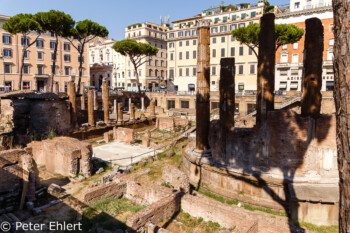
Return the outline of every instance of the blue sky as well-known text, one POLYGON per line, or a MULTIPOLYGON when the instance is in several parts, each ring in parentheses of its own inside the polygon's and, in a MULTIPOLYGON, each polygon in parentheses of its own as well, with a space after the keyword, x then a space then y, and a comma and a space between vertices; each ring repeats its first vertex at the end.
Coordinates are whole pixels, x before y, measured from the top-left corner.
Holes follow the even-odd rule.
MULTIPOLYGON (((35 13, 39 11, 47 11, 51 9, 59 10, 69 14, 77 21, 85 19, 91 19, 106 27, 110 32, 109 37, 118 40, 124 39, 124 30, 126 26, 136 23, 150 21, 148 22, 160 23, 160 16, 170 16, 170 21, 173 21, 193 16, 199 13, 203 10, 212 6, 216 6, 220 5, 220 0, 0 0, 0 14, 11 16, 21 13, 35 13)), ((224 5, 246 2, 256 3, 258 1, 233 0, 231 1, 225 0, 224 5)), ((271 5, 277 5, 288 4, 290 0, 270 0, 271 5)))

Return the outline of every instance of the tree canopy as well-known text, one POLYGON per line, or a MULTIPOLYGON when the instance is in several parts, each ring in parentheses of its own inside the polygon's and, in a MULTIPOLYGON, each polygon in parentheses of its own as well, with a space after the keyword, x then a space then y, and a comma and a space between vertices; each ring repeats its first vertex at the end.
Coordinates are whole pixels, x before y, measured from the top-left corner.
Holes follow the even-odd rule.
MULTIPOLYGON (((246 45, 252 49, 256 56, 259 56, 255 50, 259 45, 260 24, 254 23, 256 24, 251 24, 245 27, 238 28, 232 31, 232 36, 236 38, 240 43, 246 45)), ((275 24, 276 46, 276 50, 284 44, 289 44, 294 43, 300 40, 304 34, 304 30, 294 25, 282 24, 275 24)))
POLYGON ((70 35, 71 31, 71 30, 74 26, 75 22, 74 21, 70 15, 63 12, 54 10, 51 10, 47 12, 39 12, 34 16, 37 21, 41 26, 43 31, 48 31, 54 33, 58 36, 60 36, 65 37, 70 35))
POLYGON ((265 5, 263 11, 265 13, 272 12, 274 10, 274 6, 273 5, 269 5, 271 4, 266 0, 264 0, 265 5))
POLYGON ((155 56, 158 52, 158 48, 145 43, 138 42, 134 40, 130 39, 126 39, 117 42, 113 45, 113 49, 117 52, 125 56, 128 56, 132 64, 133 64, 136 76, 137 85, 138 85, 139 92, 141 92, 139 79, 138 70, 136 69, 149 60, 145 59, 148 57, 155 56))

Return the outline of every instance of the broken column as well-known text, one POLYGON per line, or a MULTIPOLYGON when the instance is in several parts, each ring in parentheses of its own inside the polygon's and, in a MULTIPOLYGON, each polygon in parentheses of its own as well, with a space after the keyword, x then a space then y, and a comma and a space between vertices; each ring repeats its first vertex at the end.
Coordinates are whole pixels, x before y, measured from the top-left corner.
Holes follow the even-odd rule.
POLYGON ((123 103, 118 103, 118 122, 122 123, 123 121, 123 103))
POLYGON ((209 144, 208 137, 209 133, 210 115, 210 55, 210 20, 198 20, 198 43, 197 72, 197 83, 196 106, 196 147, 197 151, 202 151, 201 153, 209 150, 209 144))
POLYGON ((103 101, 104 117, 104 121, 107 125, 109 121, 109 90, 107 78, 103 78, 102 85, 102 95, 103 101))
POLYGON ((155 101, 152 100, 150 103, 150 116, 155 116, 155 101))
POLYGON ((141 97, 141 111, 144 112, 145 111, 144 98, 145 97, 141 97))
POLYGON ((259 37, 259 44, 258 67, 257 97, 257 110, 256 121, 257 125, 261 124, 266 121, 267 113, 269 111, 274 111, 274 91, 275 59, 275 34, 274 25, 275 15, 272 13, 266 13, 261 17, 260 21, 261 29, 259 37))
POLYGON ((94 90, 92 88, 88 88, 88 123, 92 126, 96 125, 95 124, 94 119, 94 90))
POLYGON ((116 114, 117 114, 117 99, 114 99, 113 109, 113 113, 116 114))
POLYGON ((130 103, 129 107, 130 117, 130 121, 136 120, 135 119, 135 112, 134 103, 130 103))
POLYGON ((131 109, 130 111, 131 107, 132 106, 130 106, 132 102, 131 98, 129 98, 129 113, 131 113, 131 109))
POLYGON ((85 97, 84 88, 82 87, 80 88, 81 98, 80 96, 81 100, 81 110, 85 110, 85 97))
POLYGON ((222 58, 220 62, 221 67, 220 74, 219 88, 220 92, 220 123, 222 129, 230 129, 234 128, 235 104, 235 76, 234 72, 235 62, 235 58, 222 58))
POLYGON ((94 103, 93 101, 94 106, 94 110, 98 110, 97 94, 97 90, 94 90, 93 94, 95 95, 93 95, 94 99, 93 98, 94 103))
POLYGON ((324 45, 323 43, 324 39, 324 29, 321 20, 317 18, 306 19, 306 27, 304 48, 303 71, 303 91, 301 105, 301 115, 305 117, 308 116, 315 118, 319 117, 320 113, 322 97, 321 93, 322 81, 322 60, 324 45))
POLYGON ((151 135, 151 134, 150 130, 146 130, 143 136, 142 141, 142 145, 146 147, 150 147, 151 135))
POLYGON ((71 123, 73 127, 76 127, 77 125, 77 111, 76 98, 75 87, 75 83, 73 81, 69 81, 68 84, 68 91, 69 99, 71 106, 71 123))

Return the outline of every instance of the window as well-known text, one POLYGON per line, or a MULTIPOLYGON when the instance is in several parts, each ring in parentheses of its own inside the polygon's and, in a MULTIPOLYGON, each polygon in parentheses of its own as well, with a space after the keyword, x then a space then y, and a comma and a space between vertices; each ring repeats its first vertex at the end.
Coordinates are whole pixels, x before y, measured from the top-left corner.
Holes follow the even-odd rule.
POLYGON ((193 40, 193 45, 196 45, 197 40, 193 40))
POLYGON ((30 90, 31 89, 30 82, 31 81, 23 81, 22 84, 24 90, 30 90))
POLYGON ((179 42, 179 47, 182 47, 182 41, 179 42))
POLYGON ((234 42, 235 41, 235 37, 231 37, 231 42, 234 42))
POLYGON ((287 89, 287 82, 285 81, 281 81, 279 86, 279 90, 286 91, 287 89))
POLYGON ((242 13, 241 15, 241 19, 245 19, 246 17, 246 13, 242 13))
POLYGON ((293 91, 297 91, 298 87, 298 81, 292 81, 290 85, 290 90, 293 91))
POLYGON ((3 56, 6 57, 11 57, 12 56, 12 52, 11 48, 4 48, 3 51, 3 56))
POLYGON ((11 92, 13 89, 13 85, 12 81, 5 81, 5 86, 10 88, 9 89, 11 92))
POLYGON ((37 59, 39 60, 43 60, 43 52, 42 51, 38 51, 37 54, 37 59))
POLYGON ((11 44, 11 36, 8 34, 3 34, 3 38, 2 36, 3 42, 5 44, 11 44))
POLYGON ((189 46, 190 44, 188 39, 186 42, 186 46, 189 46))
POLYGON ((21 37, 21 45, 29 45, 29 39, 26 37, 27 38, 21 37))
POLYGON ((182 52, 179 52, 179 60, 182 60, 182 52))
POLYGON ((153 76, 153 70, 151 69, 149 69, 149 75, 150 77, 153 76))
POLYGON ((215 18, 214 21, 216 23, 220 22, 219 21, 219 18, 215 18))
POLYGON ((236 24, 232 24, 231 26, 230 24, 230 29, 231 31, 236 29, 237 27, 237 25, 236 24))
POLYGON ((332 61, 333 59, 333 51, 329 50, 327 52, 327 59, 328 61, 332 61))
POLYGON ((194 50, 193 53, 193 59, 196 59, 196 50, 194 50))
POLYGON ((25 59, 29 59, 29 51, 27 49, 24 53, 24 57, 25 59))
POLYGON ((240 23, 239 26, 239 28, 244 27, 245 27, 245 23, 240 23))
POLYGON ((243 87, 245 87, 244 83, 240 82, 238 84, 238 91, 241 92, 246 88, 243 87))
POLYGON ((294 7, 296 9, 298 9, 300 6, 300 2, 295 2, 294 7))
POLYGON ((55 59, 54 54, 55 53, 51 53, 51 60, 54 60, 55 59))
POLYGON ((221 57, 225 57, 225 48, 221 48, 221 57))
POLYGON ((64 54, 64 61, 66 62, 70 62, 71 61, 70 56, 70 54, 64 54))
POLYGON ((56 44, 56 42, 54 41, 50 41, 50 49, 54 49, 56 44))
POLYGON ((288 61, 288 54, 284 53, 282 53, 281 56, 281 63, 287 63, 288 61))
POLYGON ((44 44, 43 39, 38 39, 36 42, 36 47, 41 48, 45 47, 43 46, 44 44))
POLYGON ((168 100, 168 109, 175 108, 175 100, 168 100))
POLYGON ((189 107, 189 101, 181 101, 181 108, 185 108, 188 109, 189 107))
POLYGON ((193 67, 193 76, 196 76, 197 75, 196 71, 196 67, 193 67))
POLYGON ((164 65, 164 61, 162 59, 161 63, 161 67, 165 66, 164 65))
POLYGON ((78 60, 79 64, 80 62, 84 62, 84 58, 85 57, 78 55, 78 60))
POLYGON ((211 33, 217 33, 218 32, 218 28, 217 27, 213 27, 212 29, 211 27, 211 33))
POLYGON ((221 32, 226 32, 227 30, 227 26, 221 26, 220 29, 221 32))
POLYGON ((170 53, 170 60, 174 60, 174 53, 170 53))
POLYGON ((214 66, 212 66, 212 75, 216 75, 216 67, 214 66))
POLYGON ((174 38, 174 33, 170 33, 169 36, 169 38, 174 38))
POLYGON ((334 89, 334 81, 326 81, 326 91, 333 91, 334 89))
POLYGON ((173 79, 174 77, 174 68, 170 68, 169 71, 169 78, 173 79))
POLYGON ((51 34, 51 37, 55 37, 55 34, 51 32, 50 36, 51 34))
POLYGON ((293 54, 292 57, 292 63, 298 63, 299 61, 299 55, 297 54, 293 54))
POLYGON ((188 91, 191 92, 195 91, 195 84, 188 84, 188 91))
POLYGON ((250 74, 255 74, 255 64, 250 64, 250 74))
POLYGON ((189 68, 186 68, 186 75, 188 78, 189 74, 189 68))
POLYGON ((170 42, 172 43, 169 43, 169 48, 174 48, 174 42, 170 42))
POLYGON ((187 37, 191 35, 191 34, 190 30, 186 30, 188 31, 185 31, 185 36, 187 37))
POLYGON ((179 32, 178 33, 178 37, 183 37, 183 32, 181 31, 179 32))
POLYGON ((223 17, 223 22, 227 22, 228 17, 226 16, 223 17))
POLYGON ((182 74, 182 68, 179 68, 179 75, 181 78, 182 74))
POLYGON ((186 59, 189 59, 189 51, 186 51, 186 59))
MULTIPOLYGON (((152 59, 151 59, 147 62, 149 62, 149 66, 152 66, 152 59)), ((129 60, 129 64, 130 66, 130 62, 129 60)))
POLYGON ((232 20, 236 20, 237 16, 236 15, 232 15, 232 20))
POLYGON ((197 34, 197 30, 195 29, 193 30, 192 31, 192 36, 196 36, 197 34))
POLYGON ((28 64, 24 64, 23 67, 23 73, 25 74, 29 74, 29 65, 28 64))
POLYGON ((11 64, 9 63, 4 63, 4 69, 5 73, 11 73, 11 64))
POLYGON ((70 67, 68 66, 66 66, 64 67, 65 73, 66 76, 70 75, 70 67))
POLYGON ((250 15, 252 18, 256 16, 256 12, 254 11, 253 10, 250 14, 250 15))
POLYGON ((230 54, 232 58, 233 57, 235 56, 235 47, 231 47, 231 51, 230 49, 231 53, 230 54))
POLYGON ((239 70, 238 68, 238 74, 243 75, 244 73, 244 65, 240 65, 238 66, 239 70))
POLYGON ((282 50, 287 50, 287 44, 283 44, 285 45, 282 45, 282 50))
POLYGON ((212 44, 216 44, 216 38, 214 38, 216 37, 212 38, 212 44))
POLYGON ((244 52, 244 50, 243 46, 240 46, 239 49, 239 56, 243 56, 244 52))
POLYGON ((293 49, 298 49, 298 42, 297 42, 293 44, 293 49))
POLYGON ((225 37, 221 37, 221 43, 225 43, 225 37))
POLYGON ((329 42, 329 46, 334 46, 334 39, 330 39, 329 42))
POLYGON ((157 68, 158 64, 158 60, 155 60, 155 65, 157 68))
POLYGON ((216 49, 212 49, 212 57, 215 58, 216 56, 216 49))
POLYGON ((250 46, 248 50, 248 55, 253 55, 253 50, 250 46))
POLYGON ((43 67, 43 65, 39 65, 37 66, 38 72, 37 74, 39 75, 43 75, 44 74, 43 70, 44 72, 43 67))

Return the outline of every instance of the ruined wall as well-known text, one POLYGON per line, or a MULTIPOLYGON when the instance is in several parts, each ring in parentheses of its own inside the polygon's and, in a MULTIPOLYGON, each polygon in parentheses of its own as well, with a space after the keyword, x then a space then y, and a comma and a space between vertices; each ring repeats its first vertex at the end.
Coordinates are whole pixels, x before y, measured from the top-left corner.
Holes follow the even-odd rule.
POLYGON ((63 134, 68 132, 70 128, 70 109, 68 103, 63 100, 48 100, 10 99, 1 99, 1 110, 0 127, 10 127, 17 132, 23 134, 27 134, 29 129, 31 133, 40 135, 41 134, 46 134, 52 130, 55 130, 58 134, 63 134))
POLYGON ((92 152, 92 148, 90 144, 85 142, 80 141, 77 139, 66 137, 58 137, 42 141, 37 141, 31 142, 28 146, 32 151, 34 159, 38 166, 43 166, 48 172, 56 174, 60 174, 64 176, 74 176, 81 173, 85 176, 90 176, 92 168, 91 162, 92 152))
POLYGON ((135 142, 135 134, 134 129, 118 127, 116 130, 116 136, 115 140, 129 144, 131 144, 135 142))

